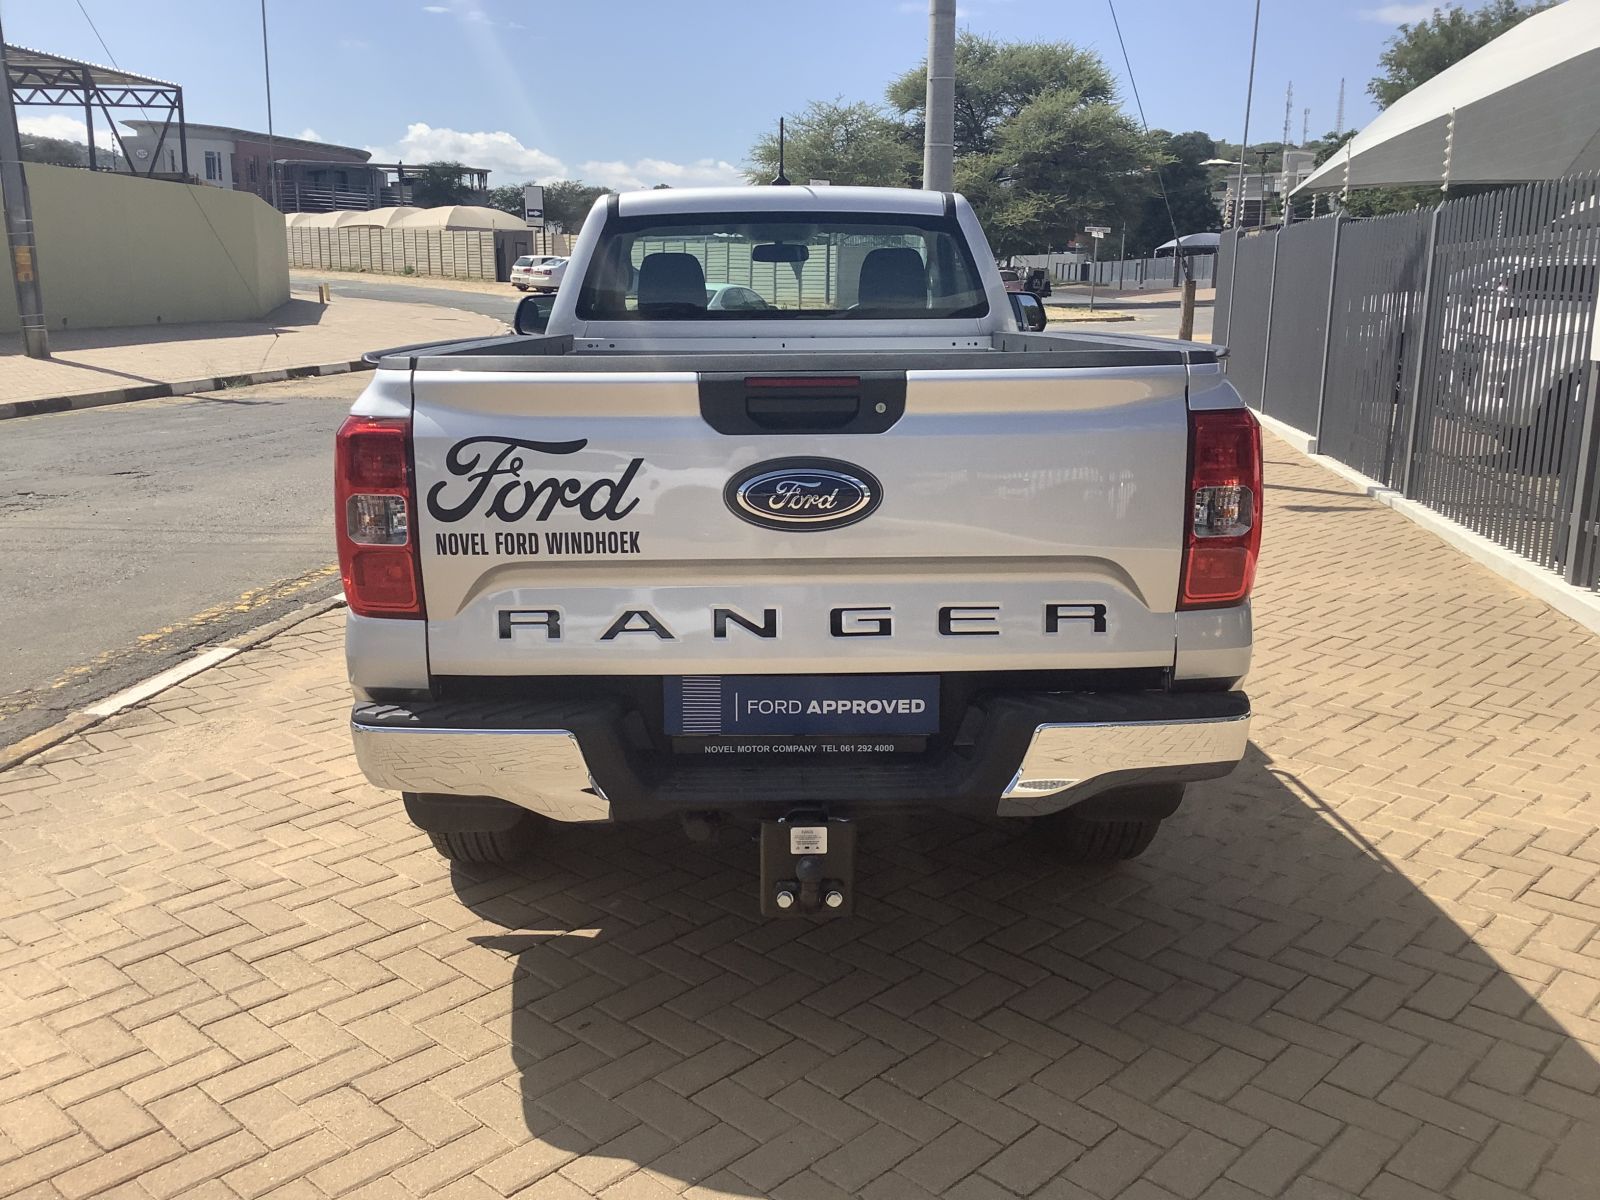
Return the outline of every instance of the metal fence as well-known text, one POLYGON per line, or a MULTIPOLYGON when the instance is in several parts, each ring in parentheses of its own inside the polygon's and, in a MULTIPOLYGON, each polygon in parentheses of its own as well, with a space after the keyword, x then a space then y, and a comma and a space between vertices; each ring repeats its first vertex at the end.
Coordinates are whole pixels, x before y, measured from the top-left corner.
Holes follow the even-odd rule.
POLYGON ((458 230, 390 228, 354 225, 337 227, 293 226, 286 228, 288 259, 291 267, 398 274, 427 275, 491 281, 509 279, 509 266, 520 255, 534 252, 535 230, 458 230))
POLYGON ((1593 359, 1597 304, 1600 300, 1600 175, 1585 174, 1450 200, 1431 210, 1366 220, 1333 217, 1225 237, 1218 258, 1214 340, 1228 342, 1230 377, 1249 405, 1311 436, 1320 450, 1585 588, 1600 588, 1600 373, 1593 359))
MULTIPOLYGON (((1066 284, 1094 282, 1098 285, 1127 290, 1146 290, 1169 289, 1182 285, 1182 265, 1171 256, 1103 260, 1096 262, 1082 259, 1081 255, 1016 255, 1010 262, 1028 268, 1045 267, 1053 281, 1066 284)), ((1190 270, 1200 288, 1215 287, 1216 256, 1208 253, 1187 255, 1190 270)))

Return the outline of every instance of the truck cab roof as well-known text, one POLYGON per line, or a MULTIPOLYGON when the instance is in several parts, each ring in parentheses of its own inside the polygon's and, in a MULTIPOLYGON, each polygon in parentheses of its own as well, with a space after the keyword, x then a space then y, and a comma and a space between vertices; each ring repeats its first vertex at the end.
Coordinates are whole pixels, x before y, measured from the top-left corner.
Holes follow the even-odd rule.
MULTIPOLYGON (((771 185, 709 188, 674 188, 618 193, 618 215, 625 217, 682 214, 789 211, 804 212, 899 213, 938 216, 946 210, 946 193, 904 188, 771 185)), ((604 207, 608 198, 602 197, 596 204, 604 207)))

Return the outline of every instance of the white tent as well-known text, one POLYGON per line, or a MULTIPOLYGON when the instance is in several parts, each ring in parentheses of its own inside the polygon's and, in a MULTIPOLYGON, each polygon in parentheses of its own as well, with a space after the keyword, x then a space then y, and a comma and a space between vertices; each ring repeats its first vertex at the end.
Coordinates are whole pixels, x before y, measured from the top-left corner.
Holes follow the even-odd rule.
POLYGON ((1600 0, 1569 0, 1529 18, 1396 101, 1296 188, 1295 192, 1383 186, 1515 183, 1600 168, 1600 0))
POLYGON ((1187 235, 1167 241, 1156 248, 1156 253, 1171 252, 1181 245, 1185 253, 1209 253, 1218 251, 1222 234, 1213 232, 1202 232, 1187 235))

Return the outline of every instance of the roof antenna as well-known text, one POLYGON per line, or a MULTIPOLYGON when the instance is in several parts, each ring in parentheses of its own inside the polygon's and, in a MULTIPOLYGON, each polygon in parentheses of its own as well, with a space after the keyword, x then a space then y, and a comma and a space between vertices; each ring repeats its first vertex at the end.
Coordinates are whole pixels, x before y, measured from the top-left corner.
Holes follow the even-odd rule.
POLYGON ((771 186, 790 186, 791 182, 787 177, 784 171, 784 157, 785 123, 784 118, 780 117, 778 137, 778 173, 771 181, 771 186))

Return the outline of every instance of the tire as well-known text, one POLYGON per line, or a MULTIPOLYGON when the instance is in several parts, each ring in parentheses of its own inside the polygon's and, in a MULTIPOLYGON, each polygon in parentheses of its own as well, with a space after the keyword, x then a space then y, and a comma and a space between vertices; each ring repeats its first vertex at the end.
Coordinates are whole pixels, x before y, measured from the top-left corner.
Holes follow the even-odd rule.
POLYGON ((492 831, 446 832, 429 832, 429 837, 436 851, 447 860, 458 863, 492 865, 504 865, 517 861, 525 855, 531 846, 531 831, 528 822, 523 822, 509 829, 492 831))
POLYGON ((1089 820, 1066 811, 1035 819, 1034 831, 1055 857, 1064 862, 1079 864, 1115 862, 1134 858, 1148 848, 1160 827, 1161 820, 1089 820))

